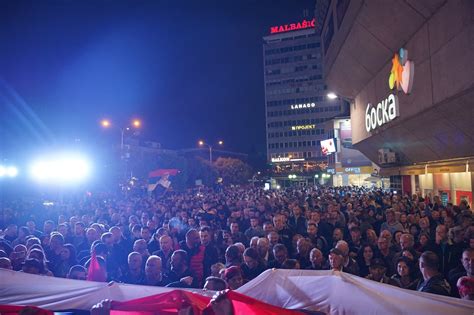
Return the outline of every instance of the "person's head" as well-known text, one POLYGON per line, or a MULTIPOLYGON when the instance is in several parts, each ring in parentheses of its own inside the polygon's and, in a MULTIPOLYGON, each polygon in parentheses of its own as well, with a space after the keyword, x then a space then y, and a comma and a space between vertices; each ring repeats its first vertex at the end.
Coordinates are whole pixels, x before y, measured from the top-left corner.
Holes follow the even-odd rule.
POLYGON ((274 227, 272 223, 270 222, 266 222, 263 224, 263 228, 265 235, 268 235, 269 232, 274 231, 274 227))
POLYGON ((208 290, 217 291, 221 291, 226 289, 227 287, 227 283, 222 279, 218 277, 214 276, 210 276, 205 279, 205 283, 203 289, 208 290))
POLYGON ((288 251, 285 245, 281 244, 276 244, 273 248, 273 253, 276 261, 281 264, 288 258, 288 251))
POLYGON ((172 241, 171 237, 167 235, 162 235, 159 240, 160 244, 160 247, 162 251, 167 252, 171 250, 172 248, 172 241))
POLYGON ((262 237, 258 239, 257 245, 257 249, 259 253, 260 257, 265 258, 268 252, 270 247, 270 243, 268 239, 263 237, 262 237))
POLYGON ((457 282, 457 286, 460 297, 465 300, 469 300, 473 301, 474 299, 474 278, 472 277, 464 276, 460 278, 459 278, 457 282))
POLYGON ((348 243, 346 241, 342 240, 341 240, 337 242, 335 247, 341 251, 343 253, 344 257, 348 257, 350 249, 348 243))
POLYGON ((377 243, 377 237, 376 232, 372 229, 367 229, 366 234, 366 238, 368 242, 374 245, 377 243))
POLYGON ((462 264, 468 276, 473 277, 474 275, 474 248, 468 248, 464 250, 462 254, 462 264))
POLYGON ((142 237, 145 241, 149 241, 151 238, 151 233, 149 228, 147 227, 149 226, 142 226, 141 229, 140 233, 141 239, 142 237))
POLYGON ((68 273, 66 277, 69 279, 84 280, 88 279, 87 278, 87 272, 86 268, 80 265, 75 265, 70 268, 68 273))
POLYGON ((161 280, 162 272, 162 261, 160 257, 155 255, 152 255, 148 257, 148 258, 145 265, 145 274, 148 279, 156 279, 161 280))
POLYGON ((307 226, 307 232, 308 236, 313 237, 315 237, 317 235, 318 231, 318 227, 316 223, 310 222, 307 226))
POLYGON ((424 247, 428 245, 430 239, 428 235, 429 234, 423 233, 422 232, 419 236, 419 241, 420 245, 424 247))
POLYGON ((389 243, 390 243, 392 239, 392 235, 390 231, 388 230, 383 230, 382 232, 381 230, 380 237, 382 237, 388 239, 389 243))
POLYGON ((385 274, 385 273, 387 269, 385 262, 381 259, 377 258, 373 259, 370 264, 369 271, 372 276, 372 280, 379 281, 380 281, 385 274))
POLYGON ((332 269, 335 270, 341 271, 343 266, 344 258, 343 252, 339 249, 338 248, 334 248, 330 251, 329 258, 329 262, 331 266, 332 269))
POLYGON ((386 238, 381 236, 379 238, 377 243, 379 250, 384 251, 388 250, 390 244, 389 239, 386 238))
POLYGON ((64 238, 62 234, 58 233, 53 233, 51 234, 50 243, 50 247, 52 251, 60 250, 64 244, 64 238))
POLYGON ((232 245, 226 248, 225 256, 226 262, 230 263, 234 261, 240 261, 241 259, 241 253, 240 248, 236 245, 232 245))
POLYGON ((76 250, 73 244, 65 244, 62 248, 60 252, 60 254, 61 260, 66 261, 70 263, 76 263, 76 250))
POLYGON ((259 263, 259 256, 257 250, 253 248, 247 248, 244 252, 243 256, 244 260, 245 265, 246 264, 249 269, 253 269, 257 267, 259 263))
POLYGON ((259 238, 258 236, 255 236, 250 239, 250 244, 249 242, 250 248, 258 249, 257 248, 259 238))
POLYGON ((391 209, 390 209, 386 211, 386 219, 388 223, 393 223, 395 220, 395 211, 391 209))
POLYGON ((170 266, 171 264, 171 269, 177 272, 181 272, 185 270, 187 267, 187 258, 188 256, 185 250, 177 250, 175 251, 174 251, 171 257, 170 266))
POLYGON ((269 233, 267 237, 271 245, 275 245, 276 244, 279 242, 279 236, 277 232, 273 231, 269 233))
POLYGON ((201 245, 207 246, 211 241, 211 231, 209 227, 205 226, 201 228, 199 233, 201 245))
POLYGON ((254 217, 250 219, 250 224, 252 228, 257 228, 259 224, 259 222, 258 218, 254 217))
POLYGON ((40 261, 34 258, 27 258, 23 264, 22 269, 22 270, 24 273, 35 274, 42 274, 44 271, 44 264, 40 261))
POLYGON ((350 233, 352 241, 357 242, 359 242, 361 238, 361 232, 360 227, 356 226, 355 226, 350 229, 350 233))
POLYGON ((397 272, 400 277, 407 277, 411 275, 412 267, 412 261, 405 257, 402 257, 397 260, 397 272))
POLYGON ((195 247, 199 246, 200 242, 200 237, 199 232, 195 229, 190 229, 186 234, 186 241, 187 245, 191 248, 195 248, 195 247))
POLYGON ((216 263, 212 265, 211 266, 211 276, 212 276, 220 278, 221 274, 221 270, 225 269, 225 265, 222 263, 216 263))
POLYGON ((448 231, 445 225, 441 224, 436 227, 436 241, 439 242, 446 242, 448 238, 448 231))
POLYGON ((112 249, 114 244, 114 238, 112 233, 110 232, 105 232, 107 233, 103 233, 101 237, 101 242, 105 244, 109 249, 112 249))
POLYGON ((275 228, 276 231, 279 231, 283 229, 284 227, 284 220, 283 215, 278 214, 274 216, 273 220, 273 224, 275 228))
POLYGON ((31 237, 27 239, 25 244, 26 244, 27 249, 29 250, 33 245, 38 244, 36 245, 41 245, 41 242, 39 238, 35 237, 31 237))
POLYGON ((44 222, 43 226, 43 230, 44 234, 49 234, 53 231, 55 227, 55 223, 51 220, 48 220, 44 222))
POLYGON ((342 229, 338 228, 335 228, 333 232, 333 241, 336 242, 343 239, 343 233, 342 229))
POLYGON ((144 256, 148 256, 148 246, 146 240, 142 239, 139 239, 134 242, 133 249, 134 252, 137 252, 144 256))
POLYGON ((99 234, 96 229, 92 228, 88 228, 86 231, 86 238, 89 243, 91 243, 99 239, 99 234))
POLYGON ((13 269, 12 266, 10 259, 6 257, 0 257, 0 269, 7 269, 11 270, 13 269))
POLYGON ((227 282, 229 289, 233 290, 237 289, 243 285, 243 278, 242 273, 240 268, 236 266, 232 266, 224 270, 224 280, 227 282))
POLYGON ((143 259, 141 254, 137 252, 131 252, 128 256, 128 266, 130 270, 134 271, 138 271, 141 269, 142 265, 143 259))
POLYGON ((370 262, 374 257, 374 250, 372 246, 368 244, 367 244, 362 247, 362 257, 365 261, 370 262))
POLYGON ((321 251, 317 248, 313 248, 310 253, 309 257, 311 262, 313 266, 321 267, 324 261, 324 257, 321 251))
POLYGON ((45 256, 43 251, 39 249, 33 248, 35 249, 31 249, 28 254, 27 259, 35 259, 40 261, 43 262, 45 261, 45 256))
POLYGON ((297 253, 305 257, 307 257, 309 252, 311 248, 311 243, 308 239, 304 238, 300 238, 297 242, 297 247, 296 245, 297 251, 297 253))
POLYGON ((236 222, 232 222, 230 225, 230 229, 232 234, 235 234, 239 232, 239 224, 236 222))
POLYGON ((439 259, 435 252, 430 251, 426 251, 421 254, 419 261, 419 268, 425 280, 429 279, 432 275, 437 273, 438 272, 439 264, 439 259))
POLYGON ((301 267, 299 261, 295 259, 286 259, 282 264, 281 268, 284 269, 301 269, 301 267))
POLYGON ((400 246, 402 250, 409 249, 407 248, 412 248, 414 245, 414 240, 413 235, 412 235, 408 233, 405 233, 400 236, 400 246))

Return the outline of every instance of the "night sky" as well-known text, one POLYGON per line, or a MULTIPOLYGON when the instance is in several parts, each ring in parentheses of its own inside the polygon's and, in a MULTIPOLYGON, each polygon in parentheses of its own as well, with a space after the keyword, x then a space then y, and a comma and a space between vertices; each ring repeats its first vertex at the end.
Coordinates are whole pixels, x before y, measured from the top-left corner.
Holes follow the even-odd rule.
POLYGON ((117 129, 113 137, 99 127, 100 118, 107 117, 123 127, 132 116, 143 119, 142 138, 160 142, 166 148, 174 149, 195 147, 198 139, 204 139, 210 143, 224 140, 226 149, 240 152, 265 151, 265 127, 262 37, 270 32, 268 27, 303 20, 303 10, 307 9, 312 19, 315 0, 168 1, 150 0, 82 0, 32 1, 0 0, 0 156, 13 158, 17 152, 55 143, 67 143, 79 137, 82 142, 93 143, 102 138, 119 142, 120 134, 117 129))

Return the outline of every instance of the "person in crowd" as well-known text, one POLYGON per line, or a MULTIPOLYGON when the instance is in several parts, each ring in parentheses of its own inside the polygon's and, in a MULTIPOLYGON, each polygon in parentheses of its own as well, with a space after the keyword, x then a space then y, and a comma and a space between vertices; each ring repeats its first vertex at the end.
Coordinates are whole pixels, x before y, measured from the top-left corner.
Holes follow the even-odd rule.
POLYGON ((226 261, 225 265, 227 268, 232 266, 236 266, 240 267, 243 258, 241 254, 241 252, 238 246, 236 245, 232 245, 227 248, 227 249, 225 253, 225 261, 226 261))
POLYGON ((474 301, 474 278, 465 276, 462 276, 457 282, 457 288, 461 299, 467 300, 474 301))
POLYGON ((37 275, 41 275, 45 273, 44 266, 44 264, 37 259, 33 258, 27 258, 23 264, 21 271, 25 273, 37 275))
POLYGON ((240 230, 240 226, 239 222, 232 222, 230 225, 230 227, 231 237, 234 243, 238 243, 239 242, 245 244, 249 243, 248 242, 247 238, 240 230))
POLYGON ((369 275, 365 278, 378 282, 388 284, 395 284, 386 274, 386 272, 387 268, 384 260, 379 258, 373 258, 371 262, 369 269, 369 275))
POLYGON ((71 244, 65 244, 62 248, 61 252, 60 253, 60 259, 58 263, 54 268, 52 271, 53 271, 54 276, 59 277, 65 278, 71 267, 77 264, 76 251, 75 247, 71 244))
POLYGON ((9 258, 5 257, 0 257, 0 269, 6 269, 13 270, 12 264, 9 258))
POLYGON ((390 209, 385 212, 386 217, 386 222, 383 223, 381 227, 381 231, 387 230, 389 231, 391 235, 393 235, 398 231, 402 231, 404 230, 403 226, 396 218, 395 211, 392 209, 390 209))
POLYGON ((246 230, 244 234, 246 238, 250 240, 255 237, 260 238, 258 237, 263 237, 265 234, 262 227, 259 224, 259 219, 256 217, 252 217, 254 218, 250 218, 250 227, 246 230))
POLYGON ((69 270, 66 276, 66 278, 70 279, 81 280, 86 280, 87 278, 87 272, 86 268, 80 265, 73 265, 69 270))
POLYGON ((257 250, 251 248, 247 248, 244 252, 243 256, 244 262, 241 266, 242 272, 245 282, 252 280, 262 273, 266 269, 259 256, 257 250))
POLYGON ((219 256, 218 250, 217 248, 212 240, 212 232, 209 226, 205 226, 200 228, 199 235, 201 244, 204 248, 203 275, 206 279, 211 273, 211 266, 218 262, 219 256))
POLYGON ((152 254, 160 257, 162 261, 162 266, 165 271, 165 272, 170 271, 171 267, 170 262, 171 264, 171 257, 173 253, 173 245, 172 238, 168 235, 162 235, 159 240, 160 244, 160 249, 152 254))
POLYGON ((417 289, 418 284, 420 280, 416 276, 415 271, 415 267, 412 261, 405 257, 400 257, 397 261, 397 273, 391 277, 392 283, 397 286, 404 289, 415 290, 417 289))
POLYGON ((270 250, 270 243, 267 238, 263 237, 257 241, 257 250, 262 261, 265 265, 268 265, 269 261, 273 260, 274 259, 272 250, 270 250))
POLYGON ((268 268, 282 268, 282 264, 288 259, 288 251, 287 247, 283 244, 276 244, 273 248, 273 252, 274 260, 270 261, 268 264, 268 268))
POLYGON ((211 276, 214 277, 221 277, 221 274, 225 268, 225 266, 224 264, 219 262, 220 263, 213 264, 211 267, 211 276))
POLYGON ((244 281, 241 269, 239 267, 235 266, 231 266, 231 267, 225 269, 224 273, 223 274, 223 279, 227 282, 228 286, 229 289, 234 290, 238 289, 240 287, 244 284, 244 281))
POLYGON ((143 257, 140 253, 136 252, 131 252, 128 256, 128 269, 124 274, 121 279, 122 282, 130 284, 140 284, 144 282, 145 275, 144 274, 142 267, 143 262, 142 264, 143 257))
POLYGON ((205 283, 203 289, 205 290, 218 291, 222 291, 227 289, 227 284, 222 278, 211 276, 210 276, 205 279, 205 283))
POLYGON ((329 255, 329 259, 330 267, 332 271, 339 271, 339 272, 343 271, 344 263, 344 256, 343 252, 340 249, 336 248, 332 248, 334 249, 331 249, 329 255))
POLYGON ((452 295, 458 297, 459 297, 459 292, 452 288, 456 287, 457 289, 457 285, 459 278, 463 277, 474 278, 474 248, 468 248, 463 251, 461 260, 462 264, 462 267, 454 268, 449 272, 449 282, 451 286, 452 290, 452 295))
POLYGON ((339 240, 341 241, 338 241, 335 247, 340 250, 343 254, 344 258, 344 263, 343 261, 344 267, 344 272, 350 273, 354 275, 359 275, 359 267, 357 263, 349 254, 349 246, 347 242, 343 240, 339 240))
POLYGON ((435 253, 430 251, 425 251, 420 257, 419 264, 419 268, 423 277, 423 281, 417 286, 417 291, 449 296, 451 288, 449 284, 442 274, 439 271, 439 259, 435 253))
POLYGON ((141 284, 145 285, 156 286, 164 286, 168 284, 168 282, 162 271, 162 262, 160 257, 155 255, 148 256, 145 266, 145 276, 141 284))
POLYGON ((357 261, 359 268, 359 275, 362 277, 367 277, 370 273, 369 269, 372 261, 375 257, 375 247, 369 244, 364 244, 360 249, 357 255, 358 258, 357 261))
POLYGON ((309 259, 309 254, 312 248, 311 246, 311 242, 306 238, 300 238, 297 243, 296 248, 296 255, 293 257, 299 262, 301 269, 306 269, 310 267, 311 263, 309 259))
POLYGON ((313 247, 317 248, 324 253, 327 253, 329 249, 328 250, 328 245, 327 241, 323 236, 319 234, 318 224, 314 222, 310 221, 307 226, 307 231, 306 235, 311 242, 313 247))
POLYGON ((317 248, 313 248, 310 253, 310 256, 309 254, 311 265, 306 269, 315 270, 325 270, 329 269, 329 267, 322 252, 317 248))
POLYGON ((198 288, 198 283, 197 278, 189 268, 188 262, 189 260, 186 251, 182 250, 177 250, 172 254, 171 261, 171 270, 165 275, 169 283, 166 287, 171 287, 198 288))

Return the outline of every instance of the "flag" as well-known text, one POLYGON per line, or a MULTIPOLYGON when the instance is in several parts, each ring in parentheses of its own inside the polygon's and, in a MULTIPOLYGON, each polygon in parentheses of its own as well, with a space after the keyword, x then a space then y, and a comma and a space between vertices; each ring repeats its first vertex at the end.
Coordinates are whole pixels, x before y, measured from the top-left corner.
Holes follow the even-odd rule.
POLYGON ((147 188, 148 192, 152 192, 156 189, 158 185, 164 188, 164 189, 168 189, 171 185, 171 181, 169 180, 169 176, 176 176, 179 172, 179 170, 175 169, 157 169, 153 171, 151 171, 148 175, 148 179, 149 183, 147 188))
POLYGON ((95 251, 93 251, 89 265, 88 269, 87 280, 90 281, 102 282, 106 282, 106 277, 105 266, 103 267, 102 268, 97 257, 95 251))

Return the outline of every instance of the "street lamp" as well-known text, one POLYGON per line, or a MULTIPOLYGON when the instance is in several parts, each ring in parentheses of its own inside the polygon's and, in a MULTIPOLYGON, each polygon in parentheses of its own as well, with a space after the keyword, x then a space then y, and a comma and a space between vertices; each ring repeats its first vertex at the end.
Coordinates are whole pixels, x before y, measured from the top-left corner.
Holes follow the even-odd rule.
POLYGON ((339 98, 338 97, 334 92, 331 92, 327 94, 327 97, 332 100, 335 99, 339 98))
MULTIPOLYGON (((121 154, 123 155, 124 140, 124 136, 125 132, 130 130, 132 128, 130 127, 131 126, 135 128, 140 128, 141 126, 141 121, 138 119, 134 119, 131 123, 130 126, 129 125, 126 126, 120 129, 121 131, 121 140, 120 144, 121 154)), ((112 124, 110 120, 108 119, 104 119, 102 120, 101 121, 101 125, 102 127, 107 129, 112 127, 112 124)))
MULTIPOLYGON (((206 143, 202 140, 201 140, 198 142, 199 146, 207 146, 209 149, 209 159, 211 165, 212 163, 212 151, 213 147, 210 145, 206 143)), ((218 145, 223 145, 223 141, 221 139, 219 142, 218 140, 218 145)))

